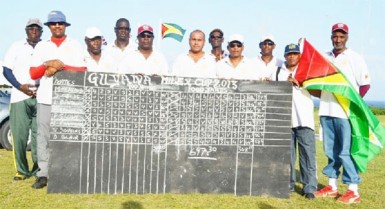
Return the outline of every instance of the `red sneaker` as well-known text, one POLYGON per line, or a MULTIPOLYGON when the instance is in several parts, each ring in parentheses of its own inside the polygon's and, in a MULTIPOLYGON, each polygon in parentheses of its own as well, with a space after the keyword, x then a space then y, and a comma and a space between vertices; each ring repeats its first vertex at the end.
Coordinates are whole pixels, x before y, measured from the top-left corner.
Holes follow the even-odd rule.
POLYGON ((318 198, 319 197, 337 197, 338 195, 338 191, 336 190, 332 190, 332 186, 328 185, 329 186, 326 186, 319 190, 315 192, 314 191, 314 196, 318 198))
POLYGON ((346 204, 360 203, 361 201, 360 196, 354 194, 354 192, 350 190, 349 189, 346 193, 337 199, 337 202, 340 202, 346 204))

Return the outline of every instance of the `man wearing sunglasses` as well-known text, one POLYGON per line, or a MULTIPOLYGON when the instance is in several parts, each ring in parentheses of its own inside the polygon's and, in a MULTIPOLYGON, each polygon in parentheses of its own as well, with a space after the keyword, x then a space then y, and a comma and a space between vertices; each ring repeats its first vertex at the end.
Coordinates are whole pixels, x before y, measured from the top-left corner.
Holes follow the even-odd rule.
POLYGON ((41 41, 42 29, 42 24, 38 18, 32 18, 28 20, 25 30, 27 38, 23 40, 15 42, 8 50, 4 59, 3 75, 10 82, 13 87, 10 102, 10 126, 12 134, 14 160, 16 169, 16 174, 13 179, 14 181, 23 180, 36 174, 38 168, 37 164, 36 145, 36 133, 37 129, 36 124, 36 87, 37 83, 31 79, 28 73, 29 71, 31 56, 37 43, 41 41), (31 152, 33 165, 31 171, 29 168, 26 151, 29 135, 31 139, 31 152))
POLYGON ((48 26, 52 36, 47 40, 43 40, 36 45, 34 53, 32 56, 30 71, 31 78, 35 80, 40 80, 40 85, 36 92, 37 104, 37 151, 39 171, 36 174, 37 180, 32 186, 32 188, 37 189, 43 188, 47 185, 48 177, 48 167, 49 153, 48 144, 50 136, 49 130, 50 124, 52 97, 53 80, 52 76, 58 71, 63 70, 68 70, 85 71, 85 64, 83 60, 83 50, 81 44, 77 41, 71 38, 66 35, 66 28, 72 25, 66 21, 66 16, 60 11, 51 11, 48 15, 48 20, 44 25, 48 26))
POLYGON ((217 28, 211 31, 209 37, 209 42, 211 45, 212 46, 211 53, 210 55, 214 56, 216 61, 218 62, 220 60, 228 56, 228 52, 222 49, 222 45, 224 40, 224 35, 223 31, 217 28))
POLYGON ((130 42, 131 34, 130 35, 131 30, 130 23, 126 18, 119 18, 116 22, 114 29, 115 35, 116 35, 116 39, 111 43, 106 46, 106 48, 105 52, 109 54, 114 57, 115 61, 119 64, 123 59, 126 54, 131 50, 133 50, 137 48, 136 44, 132 42, 130 42))
POLYGON ((138 28, 137 41, 138 39, 138 48, 127 53, 127 54, 119 65, 119 72, 126 74, 136 74, 159 75, 163 75, 168 74, 168 64, 163 54, 157 51, 153 50, 153 43, 154 37, 153 28, 148 25, 143 25, 138 28))
POLYGON ((238 34, 233 34, 235 35, 231 35, 228 43, 227 48, 229 52, 229 56, 217 62, 217 77, 227 79, 249 79, 258 80, 259 78, 255 71, 255 67, 253 64, 253 62, 242 54, 244 49, 244 39, 242 35, 238 34))
POLYGON ((282 67, 283 61, 273 56, 273 52, 275 48, 275 40, 273 36, 271 35, 266 35, 261 38, 259 45, 260 51, 260 55, 253 59, 257 62, 257 71, 258 69, 262 75, 263 73, 262 80, 276 80, 275 76, 276 76, 277 69, 278 70, 282 67))

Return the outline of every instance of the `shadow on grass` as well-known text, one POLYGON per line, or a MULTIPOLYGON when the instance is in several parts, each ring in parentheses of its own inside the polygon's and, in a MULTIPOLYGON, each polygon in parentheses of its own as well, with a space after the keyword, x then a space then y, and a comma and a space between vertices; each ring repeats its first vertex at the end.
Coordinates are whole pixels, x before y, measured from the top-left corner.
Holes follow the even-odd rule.
POLYGON ((143 209, 143 207, 141 203, 133 201, 126 201, 128 202, 123 202, 122 205, 122 209, 143 209))
POLYGON ((257 208, 264 209, 276 209, 276 207, 263 203, 260 204, 259 203, 257 208))

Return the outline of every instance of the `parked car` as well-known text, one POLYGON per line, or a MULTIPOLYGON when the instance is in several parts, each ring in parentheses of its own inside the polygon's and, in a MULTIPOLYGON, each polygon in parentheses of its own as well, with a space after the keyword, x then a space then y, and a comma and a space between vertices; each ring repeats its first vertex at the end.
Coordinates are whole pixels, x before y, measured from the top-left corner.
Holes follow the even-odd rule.
MULTIPOLYGON (((0 145, 7 150, 12 150, 12 141, 10 128, 9 115, 10 111, 9 110, 10 98, 11 88, 4 88, 0 89, 0 145)), ((27 150, 30 150, 30 139, 27 146, 27 150)))
POLYGON ((10 93, 10 88, 0 89, 0 143, 5 149, 10 150, 12 149, 11 137, 9 119, 9 113, 10 93))

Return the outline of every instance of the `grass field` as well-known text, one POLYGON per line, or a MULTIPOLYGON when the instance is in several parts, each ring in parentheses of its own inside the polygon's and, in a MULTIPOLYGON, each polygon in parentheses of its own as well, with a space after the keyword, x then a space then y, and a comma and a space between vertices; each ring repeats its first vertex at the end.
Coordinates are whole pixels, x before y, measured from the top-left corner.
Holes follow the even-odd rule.
MULTIPOLYGON (((351 208, 379 209, 385 207, 382 197, 385 193, 385 155, 384 151, 369 164, 368 171, 361 175, 363 182, 359 187, 362 201, 359 205, 345 205, 338 203, 333 198, 322 198, 309 201, 296 192, 292 192, 289 199, 283 199, 267 197, 253 196, 235 196, 228 194, 165 194, 157 195, 153 194, 139 195, 128 194, 120 195, 114 195, 98 194, 94 195, 62 194, 47 194, 46 188, 39 190, 35 190, 30 187, 35 182, 33 178, 17 182, 12 180, 15 170, 13 166, 12 152, 0 149, 0 208, 46 208, 52 209, 93 208, 142 209, 185 208, 203 209, 210 208, 216 209, 227 208, 235 208, 239 209, 256 208, 268 209, 283 208, 304 208, 308 209, 351 208)), ((319 182, 320 186, 327 184, 327 178, 321 174, 321 170, 326 163, 322 148, 322 142, 317 141, 317 152, 318 174, 319 182)), ((346 185, 339 184, 340 193, 346 192, 346 185)), ((384 126, 385 124, 385 116, 378 116, 384 126)), ((297 183, 298 191, 300 190, 301 185, 297 183)))

